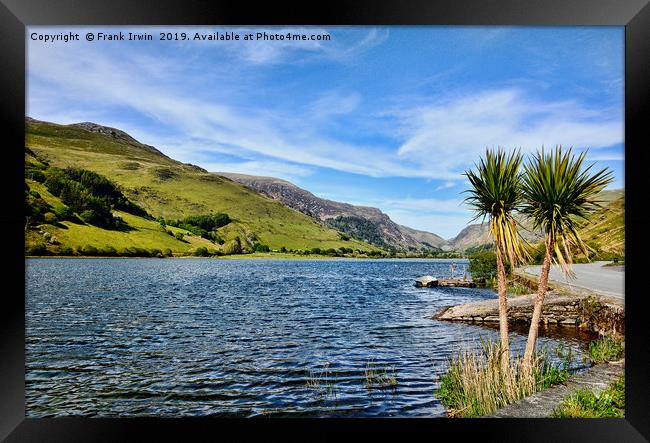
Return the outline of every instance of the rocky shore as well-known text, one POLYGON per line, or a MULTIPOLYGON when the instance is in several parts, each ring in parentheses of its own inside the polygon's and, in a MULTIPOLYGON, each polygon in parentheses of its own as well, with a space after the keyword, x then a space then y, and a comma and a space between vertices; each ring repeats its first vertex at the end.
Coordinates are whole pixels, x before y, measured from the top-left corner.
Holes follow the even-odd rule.
MULTIPOLYGON (((613 300, 591 294, 572 294, 552 292, 547 294, 543 307, 541 322, 545 324, 552 324, 572 326, 602 334, 624 334, 624 307, 613 300)), ((437 320, 473 322, 498 322, 498 299, 493 299, 467 303, 462 305, 448 307, 434 314, 432 318, 437 320)), ((530 323, 536 294, 508 297, 508 318, 511 323, 530 323)))

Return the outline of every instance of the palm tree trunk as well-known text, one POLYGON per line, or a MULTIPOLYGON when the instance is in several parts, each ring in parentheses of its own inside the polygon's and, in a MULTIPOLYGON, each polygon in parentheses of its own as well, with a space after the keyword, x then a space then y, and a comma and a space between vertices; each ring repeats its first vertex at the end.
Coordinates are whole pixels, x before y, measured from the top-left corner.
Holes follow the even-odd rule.
POLYGON ((508 328, 507 303, 506 273, 503 258, 503 254, 501 248, 497 245, 496 251, 497 271, 497 287, 499 304, 499 318, 501 349, 501 364, 505 375, 509 367, 510 359, 508 328))
POLYGON ((554 245, 553 239, 548 235, 546 243, 546 250, 540 277, 538 291, 534 306, 528 338, 524 354, 523 362, 523 366, 526 370, 532 368, 532 361, 538 335, 539 324, 541 316, 544 299, 548 288, 548 280, 552 257, 552 253, 554 245))

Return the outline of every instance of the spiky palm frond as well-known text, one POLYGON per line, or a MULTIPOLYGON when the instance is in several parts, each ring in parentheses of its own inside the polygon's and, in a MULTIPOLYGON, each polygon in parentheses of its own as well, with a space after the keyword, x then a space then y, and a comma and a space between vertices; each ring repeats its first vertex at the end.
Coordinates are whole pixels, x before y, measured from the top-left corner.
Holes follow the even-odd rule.
POLYGON ((524 167, 522 182, 522 191, 524 203, 520 211, 529 217, 536 228, 544 231, 553 243, 553 258, 562 268, 567 275, 571 275, 572 251, 578 249, 588 256, 588 249, 582 240, 578 231, 580 219, 586 219, 596 209, 602 207, 596 196, 613 180, 612 172, 606 168, 594 173, 592 171, 593 163, 584 169, 583 164, 586 157, 586 151, 574 156, 571 148, 564 150, 559 145, 551 152, 545 152, 543 147, 524 167))
POLYGON ((466 171, 465 174, 473 187, 465 192, 470 194, 464 201, 472 207, 476 214, 474 220, 488 217, 490 224, 490 231, 495 241, 496 246, 503 252, 513 267, 522 262, 527 256, 522 239, 518 232, 517 223, 513 216, 514 212, 518 210, 523 202, 521 194, 521 175, 519 171, 523 158, 519 150, 514 151, 508 155, 503 148, 498 148, 497 151, 487 149, 485 158, 481 158, 479 164, 475 165, 476 171, 472 170, 466 171))

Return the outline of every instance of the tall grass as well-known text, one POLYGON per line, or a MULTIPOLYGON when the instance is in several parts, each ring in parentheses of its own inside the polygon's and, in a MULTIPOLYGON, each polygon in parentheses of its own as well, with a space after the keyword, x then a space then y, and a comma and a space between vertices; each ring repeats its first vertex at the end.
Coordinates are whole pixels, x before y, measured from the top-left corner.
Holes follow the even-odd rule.
POLYGON ((532 372, 523 371, 522 358, 518 356, 512 360, 508 369, 504 371, 501 361, 500 345, 492 340, 481 340, 480 346, 469 346, 451 358, 447 371, 440 379, 440 387, 436 393, 441 402, 448 408, 448 415, 452 417, 480 417, 494 412, 498 409, 543 389, 564 381, 568 378, 572 355, 562 350, 558 350, 563 360, 560 364, 551 364, 547 353, 543 351, 535 356, 532 372))
POLYGON ((517 280, 512 280, 508 285, 508 294, 513 295, 527 295, 532 294, 536 292, 529 287, 517 280))
POLYGON ((326 363, 323 369, 319 371, 310 370, 309 375, 306 381, 306 385, 310 388, 314 389, 322 395, 325 396, 336 396, 336 376, 331 372, 329 363, 326 363))
POLYGON ((589 355, 593 363, 601 363, 618 360, 624 356, 624 343, 620 340, 606 336, 597 340, 591 341, 589 344, 589 355))
POLYGON ((398 383, 395 368, 387 369, 389 368, 377 368, 373 361, 369 361, 364 372, 364 383, 367 389, 379 388, 396 387, 398 383))

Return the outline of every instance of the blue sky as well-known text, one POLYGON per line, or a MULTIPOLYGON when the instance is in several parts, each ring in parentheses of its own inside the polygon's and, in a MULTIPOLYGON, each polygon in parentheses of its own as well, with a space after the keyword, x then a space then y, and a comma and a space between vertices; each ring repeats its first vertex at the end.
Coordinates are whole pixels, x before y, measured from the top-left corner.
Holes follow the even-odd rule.
POLYGON ((462 172, 473 166, 487 146, 520 147, 525 153, 556 144, 589 150, 588 160, 613 169, 616 179, 611 188, 624 187, 624 29, 620 27, 308 27, 276 28, 202 27, 58 27, 29 27, 27 31, 27 115, 58 123, 90 121, 123 129, 142 142, 156 146, 172 158, 197 164, 209 170, 282 177, 324 198, 378 207, 397 222, 449 238, 455 236, 473 217, 462 201, 467 182, 462 172), (158 32, 206 33, 232 31, 241 36, 264 29, 270 33, 330 34, 330 41, 158 41, 158 32), (150 32, 155 41, 85 41, 86 32, 150 32), (78 32, 82 41, 46 43, 31 40, 30 33, 50 34, 78 32))

